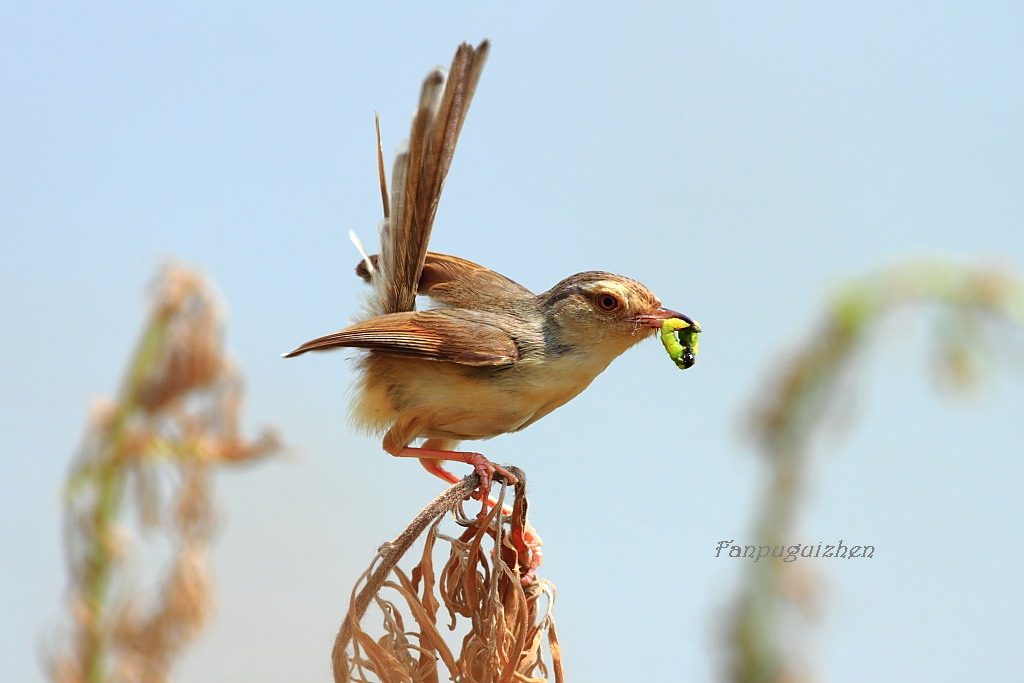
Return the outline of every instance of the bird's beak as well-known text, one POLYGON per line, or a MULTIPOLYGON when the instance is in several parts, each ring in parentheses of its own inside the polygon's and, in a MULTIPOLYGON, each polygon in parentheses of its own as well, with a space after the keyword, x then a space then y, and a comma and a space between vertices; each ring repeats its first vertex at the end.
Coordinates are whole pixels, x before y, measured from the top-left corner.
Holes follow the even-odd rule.
POLYGON ((645 327, 660 328, 664 320, 672 318, 678 318, 696 327, 696 323, 690 318, 684 314, 667 308, 660 308, 651 314, 639 315, 632 318, 628 321, 640 326, 645 327))

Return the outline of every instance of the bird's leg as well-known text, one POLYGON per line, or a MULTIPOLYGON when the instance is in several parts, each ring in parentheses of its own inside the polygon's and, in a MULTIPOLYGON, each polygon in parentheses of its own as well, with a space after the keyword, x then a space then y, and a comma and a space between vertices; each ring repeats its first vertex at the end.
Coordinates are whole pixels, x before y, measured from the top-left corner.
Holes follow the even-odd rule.
POLYGON ((420 457, 419 462, 428 472, 442 479, 450 484, 454 484, 459 483, 460 479, 459 477, 442 466, 442 461, 433 460, 420 457))
MULTIPOLYGON (((420 457, 419 462, 427 471, 451 484, 457 484, 461 479, 456 475, 443 467, 442 461, 420 457)), ((487 497, 487 506, 494 507, 499 503, 492 497, 487 497)), ((502 505, 502 514, 507 516, 511 514, 511 508, 506 505, 502 505)))
POLYGON ((445 461, 450 460, 462 462, 472 465, 480 478, 480 485, 477 497, 486 502, 495 472, 501 474, 510 485, 518 483, 518 479, 502 467, 491 462, 480 453, 455 451, 451 450, 459 444, 457 440, 435 438, 427 439, 420 448, 408 446, 421 426, 414 421, 397 424, 386 433, 382 445, 385 451, 396 457, 412 457, 437 462, 436 466, 432 467, 424 464, 427 469, 444 480, 454 483, 458 480, 440 465, 445 461))
POLYGON ((490 491, 494 473, 502 475, 510 485, 518 484, 518 479, 501 466, 491 462, 481 453, 453 451, 430 448, 419 448, 406 446, 391 454, 400 457, 415 457, 421 460, 438 461, 436 465, 431 466, 424 463, 424 467, 439 477, 453 483, 458 480, 439 464, 447 460, 463 462, 472 465, 480 478, 480 486, 478 492, 479 498, 484 501, 485 506, 481 514, 485 514, 488 495, 490 491))

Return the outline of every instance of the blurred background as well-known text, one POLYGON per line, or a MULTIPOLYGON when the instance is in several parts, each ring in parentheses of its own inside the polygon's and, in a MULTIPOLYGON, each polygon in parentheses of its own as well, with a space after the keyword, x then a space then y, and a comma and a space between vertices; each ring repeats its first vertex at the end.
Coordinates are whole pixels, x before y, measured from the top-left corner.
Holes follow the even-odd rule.
MULTIPOLYGON (((460 142, 437 218, 432 248, 482 263, 539 292, 577 270, 602 269, 636 277, 704 328, 698 365, 680 374, 653 340, 619 359, 582 396, 524 432, 481 444, 492 461, 516 463, 529 473, 532 521, 546 541, 543 575, 559 587, 556 615, 570 681, 717 679, 725 630, 746 560, 714 558, 719 540, 751 543, 763 467, 749 437, 749 408, 842 282, 907 257, 938 255, 1018 269, 1024 265, 1024 8, 1015 3, 902 3, 867 6, 663 2, 614 10, 584 2, 508 10, 465 6, 236 3, 113 4, 23 3, 8 6, 0 33, 0 305, 3 309, 0 513, 0 669, 11 682, 44 680, 40 651, 65 624, 60 489, 94 398, 114 394, 143 319, 146 285, 168 257, 197 266, 215 281, 228 311, 227 346, 247 377, 246 427, 276 426, 288 446, 284 458, 218 479, 220 533, 212 554, 219 605, 214 622, 176 670, 180 681, 328 681, 330 648, 353 584, 380 543, 392 537, 442 486, 414 463, 389 457, 345 423, 350 367, 344 352, 282 361, 281 352, 346 324, 362 292, 346 230, 355 229, 372 250, 379 213, 372 114, 379 111, 387 159, 406 133, 422 76, 464 40, 492 39, 492 51, 460 142)), ((840 434, 823 443, 795 543, 871 544, 877 551, 870 560, 800 560, 819 586, 820 618, 809 646, 815 670, 832 681, 1023 679, 1022 654, 1022 383, 995 366, 977 391, 949 401, 937 391, 925 325, 915 316, 894 319, 869 343, 840 434)))

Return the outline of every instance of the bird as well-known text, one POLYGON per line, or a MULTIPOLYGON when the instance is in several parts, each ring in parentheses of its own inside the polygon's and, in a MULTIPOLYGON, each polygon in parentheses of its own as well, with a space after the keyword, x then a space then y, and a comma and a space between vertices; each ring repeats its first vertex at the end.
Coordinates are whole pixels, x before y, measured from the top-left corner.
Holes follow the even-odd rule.
POLYGON ((389 202, 378 119, 377 124, 377 164, 384 214, 380 229, 380 254, 362 256, 355 273, 372 286, 365 310, 354 324, 300 345, 284 357, 345 347, 361 349, 350 411, 355 426, 383 436, 382 448, 393 456, 418 458, 425 469, 453 484, 460 480, 444 467, 445 460, 470 464, 481 479, 477 495, 485 504, 495 475, 516 484, 515 476, 477 451, 458 450, 459 444, 523 430, 577 396, 621 353, 656 334, 666 319, 680 319, 695 326, 690 318, 664 306, 653 292, 636 280, 604 271, 581 272, 567 277, 539 295, 507 277, 465 258, 428 251, 428 244, 440 196, 458 138, 490 48, 486 39, 476 47, 460 44, 447 73, 435 68, 425 79, 407 143, 395 157, 389 202), (417 296, 426 297, 430 306, 416 310, 417 296))

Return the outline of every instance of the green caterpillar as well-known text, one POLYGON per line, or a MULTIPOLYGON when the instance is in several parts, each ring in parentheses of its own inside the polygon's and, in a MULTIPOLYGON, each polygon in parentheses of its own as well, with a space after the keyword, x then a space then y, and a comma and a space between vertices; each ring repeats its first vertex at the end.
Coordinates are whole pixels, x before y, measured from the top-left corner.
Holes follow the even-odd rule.
POLYGON ((686 369, 692 366, 695 362, 698 349, 698 341, 697 337, 701 332, 701 328, 696 322, 690 323, 678 318, 670 318, 663 321, 660 334, 661 340, 669 356, 679 369, 686 369))

